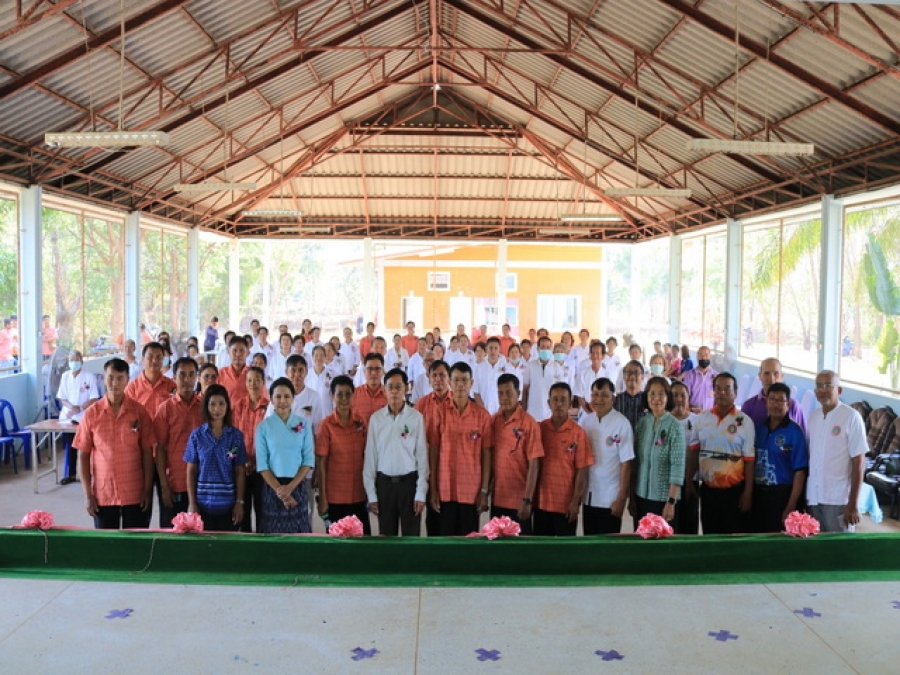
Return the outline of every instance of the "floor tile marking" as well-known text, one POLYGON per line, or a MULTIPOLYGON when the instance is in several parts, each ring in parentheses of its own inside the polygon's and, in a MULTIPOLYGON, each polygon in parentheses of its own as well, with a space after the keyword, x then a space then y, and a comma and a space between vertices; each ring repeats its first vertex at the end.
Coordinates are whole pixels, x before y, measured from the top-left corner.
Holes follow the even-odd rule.
POLYGON ((799 610, 794 610, 794 613, 809 618, 821 617, 821 614, 808 607, 804 607, 803 609, 799 610))
POLYGON ((479 653, 478 660, 481 661, 496 661, 500 659, 500 650, 488 650, 481 648, 475 650, 478 655, 479 653))
POLYGON ((376 649, 366 650, 360 647, 357 647, 351 651, 355 654, 351 658, 355 661, 372 658, 380 652, 376 649))
POLYGON ((127 618, 135 610, 128 608, 121 610, 112 610, 106 615, 105 619, 127 618))
POLYGON ((718 633, 714 632, 708 632, 708 636, 713 637, 718 641, 726 642, 730 639, 733 640, 737 640, 740 636, 733 634, 726 630, 720 630, 718 633))
POLYGON ((601 657, 603 661, 622 660, 624 659, 624 655, 620 654, 615 650, 606 651, 598 650, 594 653, 601 657))

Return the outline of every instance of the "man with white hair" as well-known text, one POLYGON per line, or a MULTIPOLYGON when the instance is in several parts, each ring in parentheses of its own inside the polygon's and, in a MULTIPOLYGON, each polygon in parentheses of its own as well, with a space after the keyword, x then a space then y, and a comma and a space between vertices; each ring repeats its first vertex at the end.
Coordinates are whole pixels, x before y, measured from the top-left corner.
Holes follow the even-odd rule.
POLYGON ((860 519, 857 503, 864 472, 864 459, 867 448, 866 435, 862 417, 855 409, 841 402, 839 398, 842 391, 839 376, 833 371, 823 370, 815 377, 815 395, 822 407, 812 412, 808 421, 809 439, 809 474, 806 493, 809 513, 818 520, 822 532, 852 532, 860 519))

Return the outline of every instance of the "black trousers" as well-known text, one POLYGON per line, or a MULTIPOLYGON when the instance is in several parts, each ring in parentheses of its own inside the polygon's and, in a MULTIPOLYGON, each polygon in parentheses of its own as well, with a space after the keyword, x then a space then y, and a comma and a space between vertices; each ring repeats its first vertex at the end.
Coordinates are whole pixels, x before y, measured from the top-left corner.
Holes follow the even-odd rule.
POLYGON ((520 535, 529 535, 533 534, 533 527, 532 523, 533 519, 533 515, 524 521, 518 518, 518 509, 509 509, 495 506, 491 506, 490 511, 490 518, 506 516, 520 525, 521 530, 520 535))
POLYGON ((704 534, 722 534, 745 533, 750 531, 750 522, 749 513, 742 513, 739 509, 739 501, 744 488, 743 482, 729 488, 713 488, 701 484, 701 520, 704 534))
POLYGON ((695 535, 699 533, 699 508, 700 504, 699 495, 700 482, 694 482, 695 495, 691 497, 687 497, 685 490, 682 490, 681 499, 678 503, 676 511, 676 518, 677 526, 673 522, 673 528, 680 534, 693 534, 695 535))
POLYGON ((367 502, 362 502, 347 504, 339 504, 329 503, 328 508, 328 515, 331 522, 334 523, 343 518, 354 515, 362 522, 364 535, 371 535, 371 527, 367 502))
POLYGON ((177 514, 187 511, 189 502, 187 492, 173 492, 172 497, 173 503, 172 507, 167 507, 161 499, 159 506, 159 527, 162 529, 169 529, 173 528, 172 521, 177 514))
POLYGON ((784 531, 784 523, 782 519, 782 515, 788 503, 793 486, 789 485, 759 486, 754 486, 752 507, 751 512, 752 531, 761 533, 780 532, 784 531))
POLYGON ((571 524, 565 514, 546 511, 539 509, 534 509, 534 534, 537 536, 575 536, 577 529, 577 521, 571 524))
POLYGON ((262 490, 264 482, 259 473, 255 471, 246 478, 244 496, 245 501, 242 522, 240 526, 240 532, 260 532, 260 527, 262 504, 262 490), (251 512, 255 514, 255 518, 251 516, 251 512))
POLYGON ((397 536, 401 530, 403 536, 420 536, 421 517, 414 514, 414 505, 418 475, 416 471, 402 476, 388 476, 379 472, 376 476, 375 482, 379 512, 378 518, 380 534, 388 536, 397 536))
POLYGON ((456 502, 445 502, 441 501, 440 508, 441 532, 443 536, 465 536, 479 530, 479 519, 480 515, 474 504, 468 504, 456 502))
POLYGON ((149 527, 151 514, 142 510, 138 504, 119 506, 99 506, 94 519, 95 529, 136 529, 149 527))
POLYGON ((610 508, 595 507, 584 504, 582 510, 584 536, 621 533, 622 518, 613 516, 610 508))
POLYGON ((234 524, 232 521, 232 513, 230 512, 223 514, 212 514, 199 508, 199 513, 203 521, 204 532, 205 531, 238 532, 240 524, 234 524))
POLYGON ((431 492, 429 491, 426 498, 426 517, 425 519, 427 536, 431 537, 438 536, 442 536, 441 527, 441 514, 431 507, 431 492))

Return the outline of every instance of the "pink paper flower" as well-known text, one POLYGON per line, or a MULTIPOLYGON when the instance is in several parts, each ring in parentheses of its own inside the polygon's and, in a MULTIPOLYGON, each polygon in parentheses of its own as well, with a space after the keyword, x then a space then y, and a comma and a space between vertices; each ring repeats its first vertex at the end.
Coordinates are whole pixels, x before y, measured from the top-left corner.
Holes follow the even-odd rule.
POLYGON ((640 520, 639 525, 635 533, 645 539, 654 538, 664 538, 670 536, 675 532, 666 520, 657 514, 647 514, 640 520))
POLYGON ((328 535, 336 537, 358 537, 363 536, 364 532, 362 523, 356 515, 349 515, 333 523, 328 530, 328 535))
POLYGON ((785 520, 785 530, 787 534, 796 537, 806 538, 820 532, 820 525, 818 521, 808 514, 804 514, 797 511, 792 511, 785 520))
POLYGON ((518 536, 521 530, 520 525, 507 516, 493 518, 483 527, 482 532, 488 539, 492 540, 499 537, 514 536, 518 536))
POLYGON ((47 530, 54 526, 54 519, 52 513, 40 510, 34 510, 28 512, 21 521, 21 527, 33 529, 47 530))
POLYGON ((185 533, 199 533, 204 531, 204 524, 199 513, 193 513, 183 512, 178 514, 172 519, 173 531, 180 534, 185 533))

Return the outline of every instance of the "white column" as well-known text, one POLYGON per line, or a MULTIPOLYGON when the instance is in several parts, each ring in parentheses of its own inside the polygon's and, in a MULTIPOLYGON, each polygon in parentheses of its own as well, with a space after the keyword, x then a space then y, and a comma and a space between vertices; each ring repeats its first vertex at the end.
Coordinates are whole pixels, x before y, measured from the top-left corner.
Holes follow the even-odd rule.
POLYGON ((260 325, 268 328, 270 336, 278 335, 271 325, 271 294, 272 262, 271 239, 268 239, 263 242, 264 253, 263 257, 262 302, 262 308, 258 315, 260 321, 260 325))
POLYGON ((680 320, 682 273, 682 241, 680 237, 670 236, 669 241, 669 285, 668 289, 669 323, 669 341, 673 344, 680 343, 680 320))
MULTIPOLYGON (((27 374, 28 388, 25 400, 34 401, 36 409, 43 404, 42 343, 42 266, 41 262, 42 244, 42 187, 33 186, 20 192, 19 211, 20 218, 19 253, 20 292, 19 313, 19 356, 22 373, 27 374)), ((34 415, 34 410, 27 410, 20 418, 20 424, 24 424, 23 419, 30 422, 34 415)))
POLYGON ((502 239, 498 241, 497 252, 496 298, 495 302, 497 307, 498 325, 496 331, 497 335, 501 333, 500 328, 506 321, 506 313, 507 295, 506 282, 507 268, 508 240, 502 239))
POLYGON ((199 228, 195 227, 189 230, 188 235, 188 291, 187 306, 188 324, 187 329, 189 335, 200 337, 201 326, 205 326, 199 315, 199 228))
POLYGON ((139 350, 141 344, 140 325, 141 321, 140 304, 140 282, 141 260, 140 240, 141 231, 140 227, 141 215, 139 211, 132 211, 125 220, 125 334, 128 339, 134 340, 139 350))
MULTIPOLYGON (((362 291, 362 311, 364 324, 374 320, 374 313, 376 313, 375 282, 374 243, 373 238, 365 238, 363 242, 362 291)), ((380 322, 384 320, 383 313, 379 316, 380 322)), ((383 306, 383 299, 378 302, 378 306, 383 306)))
POLYGON ((239 333, 240 323, 240 245, 238 238, 233 238, 230 243, 229 256, 229 313, 225 331, 223 333, 229 329, 239 333))
POLYGON ((821 209, 821 220, 822 224, 819 307, 817 353, 819 370, 829 369, 838 372, 840 353, 840 306, 842 275, 843 218, 843 203, 829 194, 822 198, 821 209))
POLYGON ((727 229, 726 240, 726 292, 725 315, 725 348, 726 364, 732 364, 736 358, 741 333, 740 326, 741 308, 740 304, 741 292, 741 262, 742 240, 742 222, 738 220, 728 219, 726 225, 727 229))

